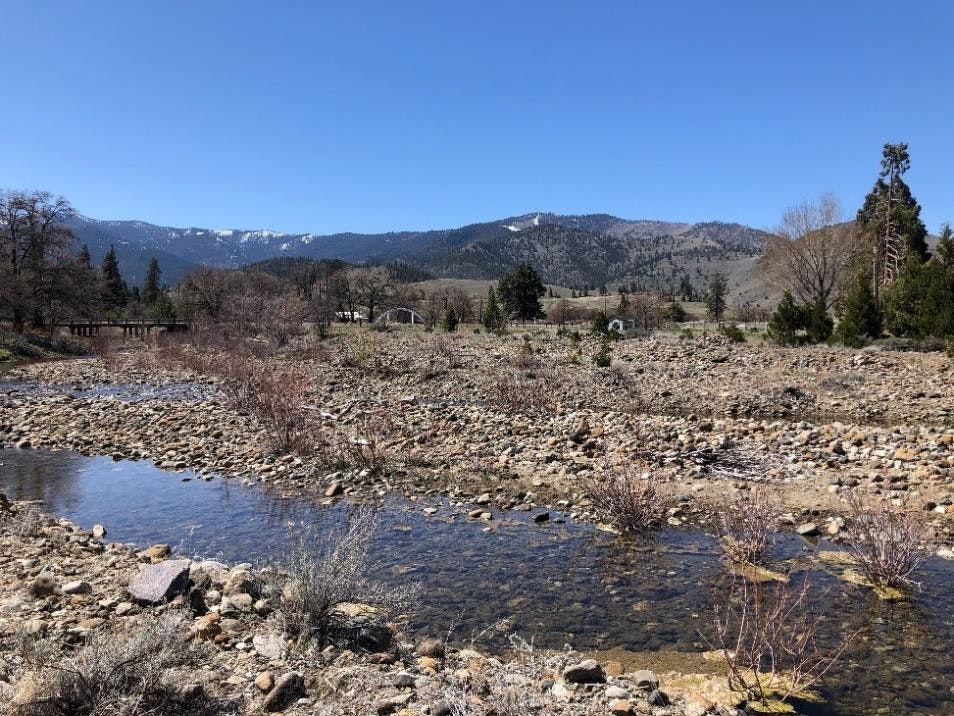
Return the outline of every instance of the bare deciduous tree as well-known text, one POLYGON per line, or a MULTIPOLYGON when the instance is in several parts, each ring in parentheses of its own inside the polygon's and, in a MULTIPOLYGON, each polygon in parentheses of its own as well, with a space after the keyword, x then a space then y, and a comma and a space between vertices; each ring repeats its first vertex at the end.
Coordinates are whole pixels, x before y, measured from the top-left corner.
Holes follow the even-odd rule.
POLYGON ((41 191, 28 192, 0 191, 0 316, 10 321, 15 331, 22 332, 28 320, 37 329, 56 319, 55 314, 87 293, 77 282, 80 266, 71 252, 75 237, 65 223, 75 213, 67 200, 41 191))
POLYGON ((841 207, 832 195, 824 194, 815 202, 805 201, 786 210, 776 231, 766 242, 765 252, 760 264, 764 278, 772 284, 789 290, 802 303, 820 306, 827 310, 834 305, 840 287, 854 266, 862 242, 853 224, 841 222, 841 207))

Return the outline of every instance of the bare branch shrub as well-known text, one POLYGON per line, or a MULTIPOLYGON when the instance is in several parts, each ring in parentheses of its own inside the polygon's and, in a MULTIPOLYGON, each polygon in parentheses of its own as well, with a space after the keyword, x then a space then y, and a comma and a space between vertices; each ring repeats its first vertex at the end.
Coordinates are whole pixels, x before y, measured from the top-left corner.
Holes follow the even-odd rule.
POLYGON ((364 508, 351 513, 344 528, 317 535, 307 531, 273 580, 278 602, 273 618, 281 631, 296 639, 303 648, 320 647, 340 636, 344 626, 334 608, 344 603, 368 605, 379 610, 385 619, 391 619, 407 612, 416 599, 417 584, 408 584, 398 587, 389 587, 372 577, 380 568, 370 557, 370 544, 376 528, 375 516, 372 510, 364 508))
POLYGON ((309 383, 308 378, 301 372, 291 369, 269 368, 245 359, 228 356, 211 365, 210 369, 222 378, 221 387, 229 403, 236 409, 250 413, 265 430, 270 446, 278 452, 294 452, 307 456, 312 450, 312 413, 307 407, 309 383))
MULTIPOLYGON (((450 683, 441 689, 440 698, 452 716, 524 716, 535 713, 550 713, 542 691, 533 687, 547 678, 556 678, 568 661, 565 654, 558 653, 550 654, 538 653, 531 644, 513 634, 509 634, 508 639, 514 651, 512 659, 502 662, 495 659, 487 660, 483 670, 469 672, 466 682, 458 680, 456 676, 450 676, 450 683)), ((484 631, 494 630, 495 625, 484 631)))
POLYGON ((716 606, 713 637, 700 631, 701 636, 711 649, 719 652, 726 664, 729 687, 765 704, 772 698, 785 702, 794 695, 812 689, 838 661, 858 632, 843 633, 837 643, 827 648, 816 642, 816 634, 823 618, 813 613, 811 605, 825 602, 812 593, 807 574, 800 586, 793 587, 790 581, 768 585, 750 582, 743 578, 733 579, 726 606, 716 606))
POLYGON ((497 408, 508 414, 527 415, 552 412, 554 408, 552 387, 548 376, 508 369, 504 369, 497 374, 492 390, 491 401, 497 408))
POLYGON ((651 475, 644 478, 634 470, 628 468, 617 471, 607 467, 602 475, 591 479, 586 484, 586 491, 598 516, 603 520, 613 524, 623 531, 642 532, 651 530, 659 526, 665 515, 668 498, 660 488, 658 480, 651 475))
POLYGON ((234 704, 213 700, 200 689, 180 688, 183 681, 180 670, 193 670, 208 662, 210 649, 207 645, 187 640, 187 619, 181 614, 172 612, 146 624, 138 631, 122 633, 115 631, 97 631, 82 648, 71 657, 63 658, 58 645, 24 638, 20 653, 28 669, 24 681, 27 685, 12 710, 13 716, 172 716, 179 714, 224 714, 238 711, 234 704))
POLYGON ((113 338, 105 333, 96 336, 93 340, 93 352, 108 370, 112 371, 118 368, 120 363, 119 358, 113 338))
POLYGON ((859 493, 853 492, 847 496, 848 511, 847 524, 844 536, 850 552, 858 561, 863 572, 872 584, 904 590, 919 586, 912 577, 935 551, 936 537, 923 513, 902 508, 893 508, 886 500, 870 506, 859 493))
POLYGON ((339 442, 343 461, 356 467, 376 473, 383 471, 390 461, 392 456, 386 444, 392 437, 395 431, 395 425, 384 416, 367 413, 360 413, 355 420, 349 435, 339 442))
POLYGON ((779 512, 778 506, 764 489, 757 488, 747 493, 743 493, 733 499, 727 499, 717 515, 717 528, 727 558, 733 562, 760 565, 768 562, 772 546, 772 537, 779 512))

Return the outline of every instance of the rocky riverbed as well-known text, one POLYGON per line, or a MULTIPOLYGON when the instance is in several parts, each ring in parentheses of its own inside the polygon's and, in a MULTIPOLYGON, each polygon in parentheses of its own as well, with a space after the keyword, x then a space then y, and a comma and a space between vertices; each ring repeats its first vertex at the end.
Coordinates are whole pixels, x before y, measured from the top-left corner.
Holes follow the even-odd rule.
MULTIPOLYGON (((950 552, 954 439, 952 368, 942 355, 824 349, 782 349, 705 340, 689 342, 660 339, 616 343, 612 367, 596 369, 588 359, 595 346, 551 337, 439 336, 400 332, 343 334, 324 342, 305 339, 275 354, 254 353, 246 358, 273 370, 295 370, 307 375, 315 428, 345 443, 374 439, 385 458, 383 470, 330 465, 314 455, 280 454, 270 449, 265 430, 252 416, 229 406, 210 375, 195 372, 157 348, 135 345, 105 357, 21 365, 0 388, 0 444, 21 449, 58 448, 121 459, 149 459, 165 470, 191 470, 198 478, 237 477, 279 495, 374 497, 396 489, 412 497, 446 496, 465 508, 463 519, 491 522, 495 508, 561 514, 576 520, 596 519, 585 486, 606 469, 628 469, 658 477, 673 498, 667 516, 669 525, 708 524, 712 509, 733 492, 767 484, 786 510, 783 521, 805 533, 838 534, 842 495, 851 490, 884 495, 931 516, 947 556, 950 552)), ((216 647, 196 686, 254 711, 271 699, 304 713, 483 713, 501 699, 548 713, 731 713, 732 699, 719 692, 716 678, 661 672, 661 695, 636 662, 602 658, 594 666, 578 654, 525 654, 503 661, 475 650, 433 649, 392 634, 393 649, 367 651, 347 642, 304 659, 273 633, 268 596, 227 587, 234 575, 255 569, 180 560, 160 549, 135 552, 68 523, 44 520, 37 532, 5 526, 3 651, 18 654, 14 636, 26 629, 69 651, 100 630, 131 627, 167 611, 186 614, 192 636, 216 647), (129 587, 152 565, 172 572, 178 586, 153 605, 136 598, 129 587)), ((7 697, 20 692, 27 665, 14 659, 5 671, 7 697)), ((190 690, 198 676, 187 674, 181 686, 190 690)), ((14 504, 6 514, 22 514, 27 508, 14 504)))
POLYGON ((45 517, 33 503, 12 502, 0 498, 0 648, 6 656, 0 674, 0 707, 16 713, 45 695, 22 641, 41 642, 64 660, 94 639, 127 637, 164 614, 176 614, 183 639, 210 646, 201 669, 163 674, 177 694, 187 701, 206 694, 229 707, 222 711, 339 714, 484 714, 500 708, 518 709, 494 713, 609 714, 733 714, 736 710, 711 700, 733 698, 718 687, 719 678, 627 669, 619 661, 600 662, 572 652, 542 653, 524 647, 503 660, 472 648, 452 648, 439 638, 405 640, 395 625, 383 622, 374 608, 358 604, 339 604, 334 607, 341 623, 337 638, 320 650, 302 651, 275 628, 273 580, 249 565, 192 560, 171 554, 168 545, 158 544, 139 551, 108 541, 108 531, 98 524, 88 531, 66 521, 45 517))
POLYGON ((255 420, 231 409, 209 389, 213 379, 158 360, 155 351, 138 349, 112 357, 37 364, 16 369, 13 378, 48 388, 35 395, 18 389, 0 403, 0 441, 9 446, 57 447, 121 458, 150 458, 162 467, 257 479, 285 492, 371 493, 397 488, 412 494, 442 493, 465 498, 485 495, 503 508, 545 503, 586 517, 585 481, 609 466, 625 466, 659 477, 681 501, 675 520, 703 520, 709 506, 730 490, 769 483, 798 521, 840 511, 839 494, 855 487, 906 500, 933 513, 942 531, 949 529, 954 471, 954 376, 943 355, 855 351, 822 347, 799 349, 657 339, 617 343, 613 367, 598 370, 585 359, 588 343, 577 347, 550 337, 528 340, 479 336, 434 336, 400 333, 347 335, 316 344, 304 342, 262 362, 303 371, 311 380, 310 403, 322 429, 344 441, 361 440, 360 427, 371 425, 390 466, 383 474, 359 469, 331 469, 315 457, 274 454, 255 420), (203 387, 193 400, 142 397, 141 385, 190 385, 203 387), (542 405, 524 405, 500 398, 508 390, 546 398, 542 405), (110 394, 87 395, 72 388, 112 385, 110 394), (135 399, 124 399, 123 385, 135 386, 135 399), (51 395, 50 386, 69 391, 51 395))

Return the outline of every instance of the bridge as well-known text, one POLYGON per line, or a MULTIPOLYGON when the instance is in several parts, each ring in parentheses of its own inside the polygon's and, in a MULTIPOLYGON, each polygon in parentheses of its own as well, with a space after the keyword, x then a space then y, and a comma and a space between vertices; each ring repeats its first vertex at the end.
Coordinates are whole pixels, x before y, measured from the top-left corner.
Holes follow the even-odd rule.
POLYGON ((189 330, 192 321, 181 319, 70 319, 57 322, 54 327, 70 330, 71 335, 87 337, 99 335, 100 330, 106 328, 122 328, 124 338, 131 335, 137 337, 150 334, 153 330, 171 332, 189 330))

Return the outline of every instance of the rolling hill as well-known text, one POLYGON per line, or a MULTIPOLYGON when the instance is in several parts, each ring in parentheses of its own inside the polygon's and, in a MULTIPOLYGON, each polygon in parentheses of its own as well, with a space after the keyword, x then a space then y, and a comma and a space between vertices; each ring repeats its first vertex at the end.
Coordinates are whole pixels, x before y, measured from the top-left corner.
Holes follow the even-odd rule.
POLYGON ((649 288, 677 286, 684 277, 701 290, 716 269, 730 276, 730 288, 741 294, 754 290, 750 275, 766 234, 739 224, 715 222, 689 223, 622 219, 608 214, 568 215, 533 213, 451 229, 370 234, 344 233, 326 235, 281 233, 277 231, 164 227, 141 221, 101 221, 78 215, 70 224, 79 242, 87 244, 96 262, 114 244, 122 271, 131 283, 140 282, 150 256, 156 256, 169 283, 198 265, 235 268, 278 257, 300 257, 376 263, 398 260, 445 278, 495 279, 522 260, 533 264, 547 283, 584 287, 626 284, 649 288))

